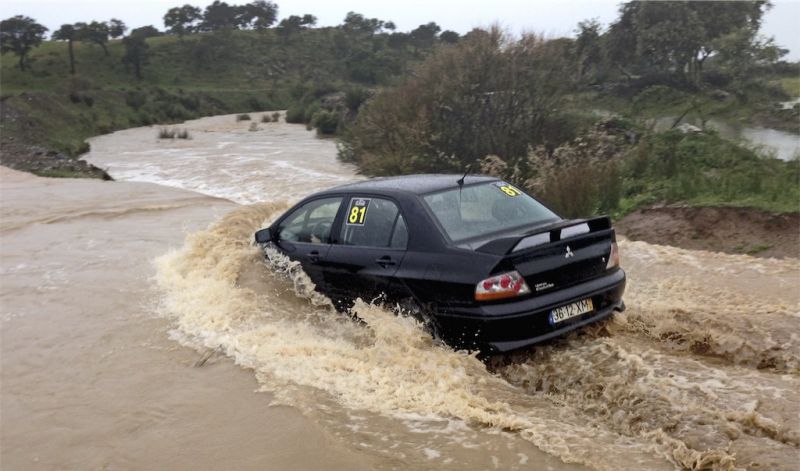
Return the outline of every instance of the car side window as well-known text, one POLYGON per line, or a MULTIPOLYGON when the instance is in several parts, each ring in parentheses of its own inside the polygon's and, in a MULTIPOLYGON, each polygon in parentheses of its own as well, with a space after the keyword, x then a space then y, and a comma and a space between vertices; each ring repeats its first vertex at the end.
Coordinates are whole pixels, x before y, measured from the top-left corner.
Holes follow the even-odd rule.
POLYGON ((376 247, 390 247, 395 226, 399 213, 399 209, 395 203, 387 199, 368 197, 356 197, 351 199, 346 210, 341 230, 340 244, 346 245, 376 247))
POLYGON ((402 249, 406 249, 407 245, 408 237, 408 231, 407 226, 402 215, 398 215, 398 217, 392 237, 389 245, 393 248, 402 249))
POLYGON ((342 201, 342 197, 334 197, 314 200, 307 203, 296 209, 280 223, 278 230, 278 239, 292 242, 315 243, 329 243, 331 228, 342 201))

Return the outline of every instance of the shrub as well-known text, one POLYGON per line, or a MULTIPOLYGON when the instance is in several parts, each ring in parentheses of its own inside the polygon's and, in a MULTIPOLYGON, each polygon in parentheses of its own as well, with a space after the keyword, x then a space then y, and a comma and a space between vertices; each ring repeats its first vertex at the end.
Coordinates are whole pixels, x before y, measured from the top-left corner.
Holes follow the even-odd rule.
POLYGON ((272 119, 274 122, 278 122, 280 118, 280 114, 279 112, 276 112, 272 113, 272 119))
POLYGON ((335 134, 339 124, 339 116, 334 112, 324 110, 320 110, 315 113, 312 118, 310 123, 312 127, 317 129, 318 134, 327 135, 335 134))
POLYGON ((188 96, 180 96, 179 99, 180 104, 187 110, 196 111, 200 108, 200 100, 197 96, 193 95, 188 96))
POLYGON ((524 163, 526 167, 522 173, 533 175, 522 183, 533 190, 535 194, 561 214, 568 217, 589 216, 598 213, 614 212, 619 206, 622 188, 622 180, 620 168, 631 146, 627 143, 623 129, 608 126, 609 122, 603 122, 587 133, 578 137, 571 141, 556 148, 551 154, 542 146, 531 151, 524 163))
POLYGON ((365 88, 361 87, 353 87, 346 91, 344 101, 347 108, 352 112, 357 112, 361 105, 369 98, 370 94, 369 90, 365 88))
POLYGON ((155 123, 156 121, 151 114, 146 111, 140 111, 134 120, 139 124, 143 126, 148 126, 155 123))
POLYGON ((100 134, 101 135, 110 133, 114 131, 117 127, 118 126, 114 123, 100 123, 102 124, 98 124, 96 128, 99 135, 100 134))
POLYGON ((306 106, 304 110, 303 122, 310 124, 314 116, 321 108, 319 101, 313 101, 306 106))
POLYGON ((78 91, 72 91, 69 95, 70 101, 75 104, 82 103, 86 104, 88 107, 92 107, 94 103, 94 99, 91 95, 78 91))
POLYGON ((179 139, 190 139, 190 135, 188 131, 189 130, 184 129, 177 132, 176 137, 179 139))
POLYGON ((273 120, 271 116, 266 114, 261 116, 261 122, 264 123, 268 123, 273 122, 273 120))
POLYGON ((251 132, 258 131, 259 129, 257 123, 253 122, 250 125, 248 130, 251 132))
POLYGON ((176 135, 176 131, 173 129, 166 128, 162 128, 159 130, 158 137, 160 139, 174 139, 176 135))
POLYGON ((147 102, 147 94, 140 91, 130 91, 125 93, 125 100, 126 104, 135 110, 137 110, 147 102))
POLYGON ((514 41, 496 28, 481 34, 473 34, 451 47, 439 49, 426 60, 405 83, 377 94, 362 105, 354 122, 342 138, 349 147, 352 156, 368 174, 384 174, 393 172, 401 162, 404 172, 458 171, 487 155, 497 155, 509 163, 525 158, 530 148, 549 143, 548 135, 555 135, 560 139, 569 138, 553 131, 557 126, 549 125, 560 118, 562 97, 569 88, 570 63, 567 59, 569 44, 562 41, 549 41, 531 34, 514 41))
POLYGON ((264 104, 257 98, 255 97, 249 97, 247 100, 247 107, 253 110, 261 110, 265 108, 264 104))
POLYGON ((251 118, 249 114, 240 114, 236 116, 236 120, 237 122, 242 121, 247 121, 251 120, 251 118))
POLYGON ((70 140, 72 141, 54 143, 54 148, 59 151, 63 152, 69 156, 74 158, 79 156, 90 151, 90 144, 84 141, 76 142, 78 141, 70 140))
POLYGON ((174 121, 187 119, 191 117, 191 113, 178 103, 172 103, 166 107, 165 114, 169 119, 174 121))
POLYGON ((295 105, 288 108, 285 117, 286 123, 292 123, 299 124, 305 122, 305 108, 301 105, 295 105))

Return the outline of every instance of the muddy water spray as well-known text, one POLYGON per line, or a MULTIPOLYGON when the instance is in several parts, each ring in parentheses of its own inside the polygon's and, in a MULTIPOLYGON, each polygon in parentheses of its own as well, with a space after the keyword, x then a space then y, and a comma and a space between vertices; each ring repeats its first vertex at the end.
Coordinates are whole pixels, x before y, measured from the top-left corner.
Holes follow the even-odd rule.
MULTIPOLYGON (((311 289, 310 282, 292 261, 273 261, 272 270, 262 261, 263 254, 250 244, 252 233, 279 212, 284 205, 254 205, 234 211, 206 231, 191 235, 182 249, 158 259, 158 282, 164 293, 163 314, 175 320, 177 337, 192 347, 218 349, 243 366, 253 369, 263 387, 275 392, 281 401, 300 407, 313 407, 313 401, 303 399, 302 387, 323 392, 331 401, 354 411, 363 410, 389 417, 426 417, 431 420, 456 419, 475 427, 509 431, 562 459, 602 469, 617 469, 634 464, 652 469, 674 467, 728 469, 753 463, 788 469, 797 451, 797 406, 796 345, 788 339, 772 368, 790 373, 784 376, 755 369, 762 361, 742 359, 743 351, 775 350, 775 338, 766 346, 735 349, 730 357, 721 346, 709 353, 712 364, 695 355, 669 335, 662 341, 658 332, 671 330, 645 327, 664 313, 633 293, 630 312, 597 333, 583 333, 528 352, 490 371, 474 356, 454 352, 438 344, 413 320, 377 306, 358 303, 354 309, 363 324, 337 314, 311 289), (763 405, 777 398, 786 407, 780 411, 763 405)), ((678 288, 687 297, 681 304, 688 309, 704 301, 701 293, 687 292, 678 288)), ((637 246, 628 246, 628 259, 638 257, 637 246)), ((773 314, 797 320, 787 308, 773 314)), ((735 332, 736 320, 720 324, 735 332)), ((721 345, 725 342, 709 340, 708 345, 721 345)), ((730 297, 738 305, 742 298, 730 297)))

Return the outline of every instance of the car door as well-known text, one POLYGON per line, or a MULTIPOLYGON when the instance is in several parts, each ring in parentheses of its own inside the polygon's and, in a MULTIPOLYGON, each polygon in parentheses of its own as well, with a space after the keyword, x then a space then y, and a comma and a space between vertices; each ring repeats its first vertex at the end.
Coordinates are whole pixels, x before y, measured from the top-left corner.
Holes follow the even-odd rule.
POLYGON ((388 198, 355 195, 346 200, 338 236, 334 238, 335 242, 331 247, 326 260, 325 278, 328 291, 334 300, 349 299, 360 297, 366 301, 370 301, 385 293, 390 292, 393 277, 404 257, 408 235, 406 223, 397 204, 388 198))
POLYGON ((315 199, 302 204, 293 210, 278 223, 275 245, 291 259, 300 262, 303 269, 317 286, 319 290, 324 291, 325 287, 324 266, 331 247, 331 232, 344 197, 336 196, 315 199))

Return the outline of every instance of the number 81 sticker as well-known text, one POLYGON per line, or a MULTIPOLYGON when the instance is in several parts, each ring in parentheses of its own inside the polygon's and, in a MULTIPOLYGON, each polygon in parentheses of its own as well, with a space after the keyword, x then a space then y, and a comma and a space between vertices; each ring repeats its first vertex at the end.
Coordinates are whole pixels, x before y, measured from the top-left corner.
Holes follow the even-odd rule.
POLYGON ((520 190, 513 186, 504 182, 497 185, 499 189, 509 197, 513 197, 521 195, 522 193, 520 190))
POLYGON ((349 207, 346 220, 346 225, 364 225, 367 211, 369 205, 370 199, 362 198, 353 198, 349 207))

